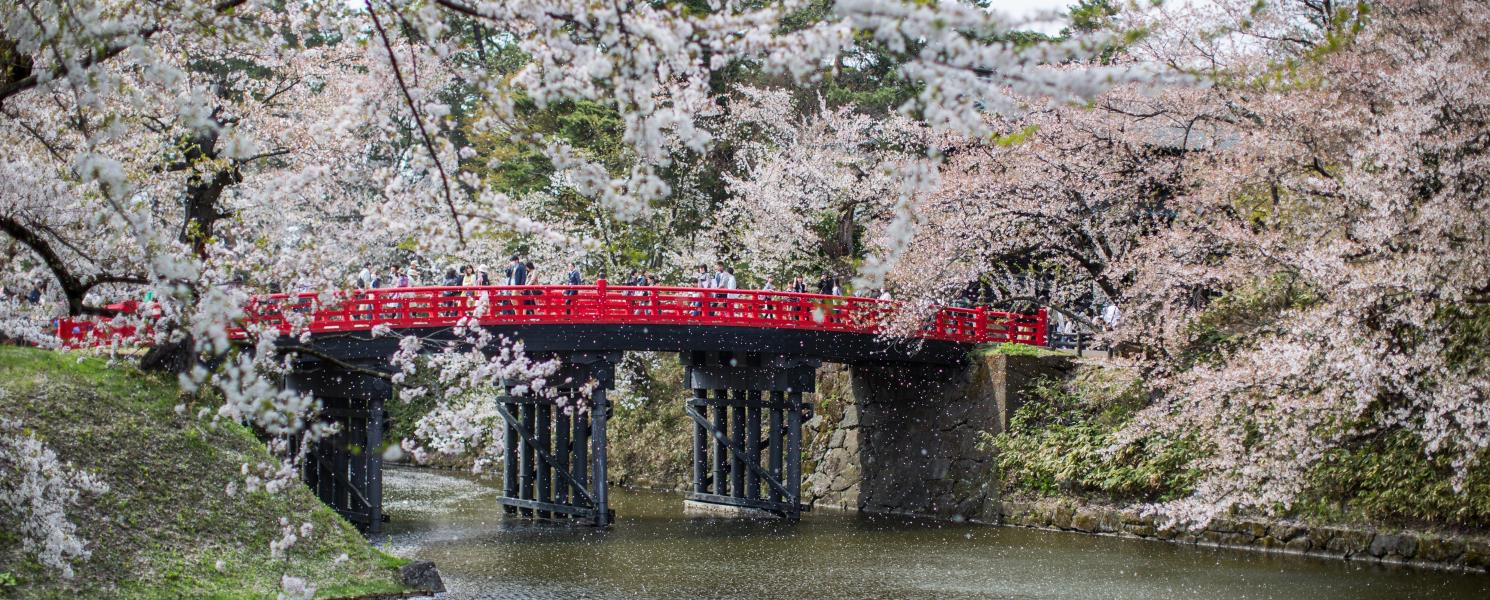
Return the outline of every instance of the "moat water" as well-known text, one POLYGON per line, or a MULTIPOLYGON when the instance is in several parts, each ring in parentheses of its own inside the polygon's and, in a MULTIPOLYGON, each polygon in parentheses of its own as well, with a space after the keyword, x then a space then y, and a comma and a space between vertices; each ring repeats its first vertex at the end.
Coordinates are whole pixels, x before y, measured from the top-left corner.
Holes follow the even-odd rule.
POLYGON ((1207 600, 1279 598, 1333 599, 1490 598, 1490 576, 1419 570, 1411 568, 1186 546, 1147 541, 892 517, 871 517, 835 512, 811 512, 798 523, 685 516, 678 494, 613 490, 612 503, 618 518, 614 527, 605 531, 504 517, 493 487, 453 472, 390 467, 385 472, 386 511, 391 517, 387 547, 396 556, 435 561, 453 598, 737 599, 816 598, 887 599, 1203 598, 1207 600))

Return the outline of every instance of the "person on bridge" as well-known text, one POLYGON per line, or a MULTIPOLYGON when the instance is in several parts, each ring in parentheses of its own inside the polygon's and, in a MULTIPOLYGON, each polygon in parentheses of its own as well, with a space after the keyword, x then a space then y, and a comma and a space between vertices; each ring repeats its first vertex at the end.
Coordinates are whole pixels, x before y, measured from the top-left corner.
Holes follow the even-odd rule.
POLYGON ((523 263, 518 255, 512 255, 510 264, 507 270, 508 285, 526 285, 528 278, 528 267, 523 263))
POLYGON ((796 293, 805 293, 808 291, 808 287, 803 276, 799 274, 800 275, 795 276, 792 282, 788 287, 788 291, 796 293))
MULTIPOLYGON (((714 287, 721 289, 737 289, 737 283, 731 267, 727 267, 721 262, 716 265, 715 283, 714 287)), ((725 294, 718 297, 727 297, 725 294)))
POLYGON ((818 283, 817 293, 824 295, 834 295, 834 291, 837 287, 834 279, 830 274, 824 273, 818 283))
MULTIPOLYGON (((565 285, 576 286, 582 285, 582 276, 575 262, 572 261, 568 263, 568 271, 565 277, 565 285)), ((567 291, 565 295, 574 295, 574 290, 567 291)))
MULTIPOLYGON (((722 262, 717 265, 718 271, 716 275, 717 280, 716 287, 720 289, 726 289, 730 290, 737 289, 737 282, 733 273, 732 267, 726 267, 722 262)), ((717 297, 729 299, 732 294, 724 293, 720 293, 717 297)), ((732 306, 732 303, 726 302, 725 306, 732 306)), ((736 317, 739 313, 733 313, 736 317)))
MULTIPOLYGON (((580 286, 583 282, 581 274, 575 262, 571 261, 567 264, 568 270, 565 276, 564 284, 571 286, 580 286)), ((564 291, 564 295, 569 296, 574 296, 578 294, 577 290, 570 289, 564 291)), ((566 305, 574 304, 574 299, 570 298, 565 301, 566 305)), ((572 309, 567 309, 565 314, 573 314, 572 309)))
MULTIPOLYGON (((693 287, 700 288, 709 288, 710 278, 706 265, 702 264, 698 264, 693 278, 693 287)), ((690 306, 697 307, 701 307, 703 302, 690 302, 690 306)), ((702 310, 694 310, 690 312, 694 316, 698 316, 702 314, 702 310)), ((701 297, 701 293, 693 292, 690 296, 701 297)))
POLYGON ((477 266, 475 285, 482 286, 487 286, 491 285, 488 266, 484 264, 477 266))

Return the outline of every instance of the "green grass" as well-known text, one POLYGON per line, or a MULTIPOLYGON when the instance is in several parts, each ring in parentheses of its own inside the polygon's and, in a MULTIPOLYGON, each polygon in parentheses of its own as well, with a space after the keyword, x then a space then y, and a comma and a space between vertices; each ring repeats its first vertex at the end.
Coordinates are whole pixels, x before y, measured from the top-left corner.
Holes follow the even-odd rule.
POLYGON ((1070 355, 1069 353, 1040 347, 1034 345, 1007 342, 996 344, 981 345, 972 352, 975 357, 984 357, 994 355, 1019 356, 1031 356, 1036 357, 1070 355))
POLYGON ((111 489, 68 510, 93 555, 75 564, 76 577, 68 581, 19 554, 14 533, 0 523, 0 560, 0 570, 15 580, 0 576, 0 596, 27 598, 274 598, 282 574, 308 578, 323 597, 402 591, 396 568, 403 562, 372 547, 354 528, 297 484, 280 493, 225 494, 228 483, 241 482, 240 465, 272 461, 263 445, 244 427, 231 423, 216 425, 192 417, 204 401, 182 396, 173 381, 83 354, 0 346, 0 417, 22 420, 30 432, 76 468, 95 473, 111 489), (269 554, 269 541, 279 538, 278 518, 314 523, 314 533, 291 549, 288 560, 275 560, 269 554), (176 414, 175 405, 188 404, 187 415, 176 414))

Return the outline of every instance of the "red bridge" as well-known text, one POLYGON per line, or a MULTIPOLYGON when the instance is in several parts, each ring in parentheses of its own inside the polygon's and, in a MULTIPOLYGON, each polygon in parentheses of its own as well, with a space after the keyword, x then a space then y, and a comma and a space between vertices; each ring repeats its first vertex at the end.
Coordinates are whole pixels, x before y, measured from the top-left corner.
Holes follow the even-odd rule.
MULTIPOLYGON (((879 335, 901 304, 874 299, 774 291, 645 286, 610 286, 603 280, 591 286, 505 286, 384 288, 331 293, 280 294, 256 297, 247 307, 244 325, 229 332, 236 340, 248 337, 247 329, 277 328, 283 333, 307 331, 313 334, 370 331, 383 325, 392 330, 443 328, 458 326, 609 325, 651 325, 737 327, 879 335)), ((938 309, 920 328, 909 333, 912 337, 959 344, 1014 343, 1046 346, 1049 323, 1044 309, 1032 314, 947 307, 938 309)), ((133 327, 97 325, 89 321, 62 320, 57 334, 69 346, 106 344, 114 335, 133 336, 133 327)), ((134 304, 114 305, 116 309, 133 312, 134 304)))
MULTIPOLYGON (((915 379, 917 369, 950 378, 974 344, 1005 342, 1046 345, 1046 311, 1029 314, 942 307, 901 335, 887 335, 900 303, 861 298, 755 290, 609 286, 603 280, 593 286, 420 287, 259 296, 248 305, 242 324, 229 335, 245 340, 255 331, 281 331, 279 351, 293 355, 285 386, 312 394, 321 404, 318 417, 335 425, 335 434, 307 449, 302 478, 321 499, 361 529, 375 535, 382 530, 381 452, 364 450, 383 447, 388 413, 383 408, 396 397, 389 361, 407 334, 420 337, 422 350, 435 352, 468 344, 460 330, 476 326, 520 342, 528 356, 559 361, 560 370, 549 379, 554 396, 517 386, 485 391, 504 424, 504 490, 500 501, 512 515, 574 520, 604 526, 612 522, 607 489, 607 422, 616 367, 625 351, 676 352, 685 367, 684 387, 693 391, 683 409, 692 422, 693 485, 688 500, 765 511, 795 520, 802 511, 802 426, 814 409, 802 396, 815 392, 816 370, 826 361, 915 379)), ((100 344, 135 333, 126 325, 63 320, 58 333, 69 346, 100 344)))

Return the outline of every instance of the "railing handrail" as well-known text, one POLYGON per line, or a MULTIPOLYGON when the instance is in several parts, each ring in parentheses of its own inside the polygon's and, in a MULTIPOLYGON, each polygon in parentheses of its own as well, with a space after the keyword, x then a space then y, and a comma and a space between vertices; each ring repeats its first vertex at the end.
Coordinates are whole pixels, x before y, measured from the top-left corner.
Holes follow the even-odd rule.
MULTIPOLYGON (((298 325, 313 333, 372 329, 383 324, 392 328, 441 327, 465 323, 488 325, 521 324, 671 324, 731 326, 816 330, 881 334, 892 315, 906 305, 901 302, 874 298, 756 289, 613 285, 603 279, 588 285, 417 286, 277 293, 253 297, 245 308, 244 326, 231 329, 231 337, 244 339, 253 325, 275 327, 288 332, 298 325)), ((974 308, 940 307, 910 336, 964 343, 1012 342, 1045 346, 1047 328, 1045 311, 1029 314, 974 308)), ((98 339, 110 333, 89 323, 81 334, 78 321, 66 321, 58 326, 62 339, 98 339)))

